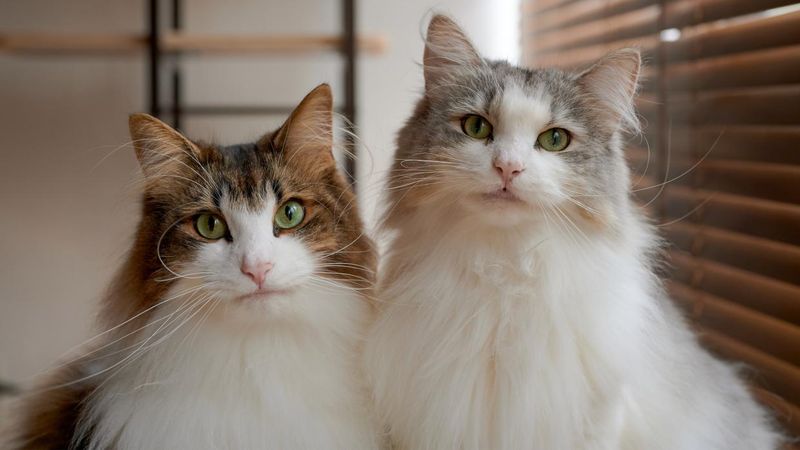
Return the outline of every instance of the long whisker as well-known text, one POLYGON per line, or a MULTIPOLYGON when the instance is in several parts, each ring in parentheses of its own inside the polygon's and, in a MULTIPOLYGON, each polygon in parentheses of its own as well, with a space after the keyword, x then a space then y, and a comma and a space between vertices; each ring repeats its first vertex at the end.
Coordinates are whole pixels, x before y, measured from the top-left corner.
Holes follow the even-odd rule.
MULTIPOLYGON (((108 367, 80 378, 68 381, 68 382, 46 387, 34 392, 46 392, 59 389, 70 386, 77 385, 104 374, 115 369, 137 353, 138 349, 118 362, 108 367)), ((144 341, 139 348, 143 346, 166 326, 170 323, 168 321, 159 326, 157 330, 144 341)), ((187 305, 184 305, 170 315, 170 316, 175 314, 187 305)), ((193 305, 195 303, 188 303, 189 305, 193 305)))
POLYGON ((713 198, 717 194, 714 192, 709 195, 709 196, 699 203, 689 211, 683 215, 675 219, 656 225, 659 227, 666 227, 681 221, 685 219, 693 214, 701 208, 713 198))
POLYGON ((693 165, 680 174, 670 179, 666 180, 662 183, 658 183, 658 184, 641 188, 633 189, 632 192, 637 192, 646 190, 662 186, 671 183, 680 179, 690 173, 705 161, 705 160, 711 153, 714 149, 721 138, 723 133, 721 132, 716 139, 709 149, 705 152, 703 156, 696 161, 693 165))
MULTIPOLYGON (((183 296, 192 294, 204 288, 206 286, 196 286, 181 291, 170 297, 166 298, 143 310, 122 322, 96 335, 73 347, 64 353, 65 356, 73 353, 79 348, 86 346, 97 339, 110 333, 122 327, 158 307, 183 296)), ((49 369, 46 371, 51 371, 59 369, 98 352, 146 328, 155 322, 165 319, 161 318, 144 325, 99 347, 93 349, 76 357, 72 358, 49 369)), ((109 356, 106 353, 103 357, 109 356)))
MULTIPOLYGON (((209 295, 207 294, 183 307, 177 317, 163 324, 137 347, 133 352, 115 364, 92 375, 93 377, 117 368, 106 379, 97 386, 96 390, 98 390, 107 382, 118 373, 140 358, 148 351, 163 342, 175 333, 203 308, 197 308, 198 305, 203 305, 209 299, 209 295), (166 334, 148 345, 147 344, 162 330, 181 319, 183 318, 179 325, 175 326, 166 334)), ((171 314, 173 317, 177 311, 171 314)))

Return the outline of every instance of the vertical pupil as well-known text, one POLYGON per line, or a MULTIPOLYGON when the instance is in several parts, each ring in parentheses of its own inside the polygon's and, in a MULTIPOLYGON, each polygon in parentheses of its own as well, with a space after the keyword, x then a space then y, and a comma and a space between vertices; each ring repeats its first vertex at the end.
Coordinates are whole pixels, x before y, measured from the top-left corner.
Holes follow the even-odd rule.
POLYGON ((558 143, 560 140, 560 133, 557 131, 553 131, 552 136, 552 140, 554 145, 558 145, 558 143))
POLYGON ((213 233, 214 230, 216 226, 216 219, 212 216, 208 216, 207 221, 207 227, 209 231, 213 233))
POLYGON ((289 221, 291 221, 293 216, 293 209, 290 205, 286 205, 285 208, 285 215, 289 221))

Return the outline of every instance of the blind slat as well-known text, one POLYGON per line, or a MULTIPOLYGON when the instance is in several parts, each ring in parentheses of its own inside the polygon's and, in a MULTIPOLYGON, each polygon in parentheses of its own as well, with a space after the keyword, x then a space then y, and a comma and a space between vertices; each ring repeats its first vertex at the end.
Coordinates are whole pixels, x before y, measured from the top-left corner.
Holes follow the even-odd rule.
POLYGON ((670 64, 665 73, 667 89, 680 90, 724 89, 729 88, 782 84, 788 84, 800 82, 800 45, 791 46, 736 54, 677 64, 670 64))
MULTIPOLYGON (((655 50, 660 43, 663 47, 664 56, 667 62, 672 63, 742 52, 753 51, 775 47, 787 46, 798 43, 796 32, 800 27, 800 11, 768 17, 758 17, 725 26, 705 23, 682 29, 679 40, 662 42, 656 34, 573 48, 568 50, 549 52, 545 50, 538 53, 525 54, 529 60, 536 56, 532 62, 538 66, 576 67, 588 64, 612 50, 625 47, 638 47, 651 66, 655 66, 655 50)), ((536 36, 526 35, 526 39, 534 41, 536 36)))
POLYGON ((710 329, 700 328, 699 336, 705 345, 724 358, 741 361, 757 369, 758 373, 752 376, 754 382, 763 388, 781 396, 786 400, 796 405, 800 403, 800 387, 796 382, 800 377, 800 368, 792 365, 721 333, 710 329))
POLYGON ((664 190, 665 204, 665 211, 668 217, 675 219, 690 216, 695 222, 787 243, 800 246, 800 233, 797 233, 797 226, 800 222, 800 206, 701 189, 692 189, 684 186, 670 185, 664 190))
POLYGON ((796 44, 798 40, 796 33, 800 26, 800 11, 768 17, 758 17, 723 26, 716 24, 702 24, 695 27, 682 29, 680 38, 676 41, 663 43, 665 54, 668 61, 672 62, 718 56, 725 54, 757 50, 767 48, 796 44))
MULTIPOLYGON (((752 391, 755 398, 760 402, 768 406, 773 412, 776 418, 785 428, 788 433, 795 436, 800 436, 800 407, 796 406, 765 390, 753 387, 752 391)), ((783 447, 788 450, 797 450, 799 446, 787 444, 783 447)))
MULTIPOLYGON (((794 125, 785 126, 765 125, 712 125, 706 124, 688 125, 675 124, 663 132, 669 135, 672 157, 689 157, 697 159, 711 150, 708 158, 725 159, 732 159, 744 161, 800 165, 800 126, 794 125)), ((651 149, 655 156, 659 130, 654 126, 650 126, 645 129, 645 135, 651 144, 651 149)))
POLYGON ((632 38, 655 33, 657 29, 657 23, 660 13, 660 7, 656 5, 646 7, 605 19, 561 29, 532 38, 530 42, 533 50, 537 52, 552 51, 558 49, 567 49, 591 43, 605 42, 628 38, 632 38))
POLYGON ((800 363, 800 347, 793 345, 800 341, 800 327, 794 326, 788 323, 707 293, 670 280, 667 284, 668 290, 674 299, 684 305, 692 319, 704 325, 723 332, 727 335, 748 343, 765 352, 796 366, 800 363))
MULTIPOLYGON (((668 180, 670 185, 682 185, 687 184, 702 185, 704 189, 787 203, 800 204, 800 190, 797 185, 800 181, 800 166, 746 161, 711 159, 715 149, 712 149, 708 157, 701 162, 682 156, 671 156, 670 161, 669 174, 655 174, 652 166, 647 170, 653 175, 668 180)), ((631 153, 630 158, 646 158, 647 154, 631 153)), ((633 160, 644 167, 646 160, 633 160)))
POLYGON ((557 9, 548 11, 537 15, 532 15, 530 34, 534 36, 543 32, 588 21, 610 16, 652 4, 657 3, 658 0, 606 0, 602 1, 592 0, 581 0, 569 4, 557 9))
MULTIPOLYGON (((600 58, 610 51, 627 47, 635 47, 640 49, 643 53, 645 57, 658 45, 659 39, 656 35, 638 37, 618 40, 611 42, 588 46, 580 47, 564 51, 557 49, 550 51, 543 50, 538 52, 534 51, 527 54, 528 59, 533 61, 535 66, 548 67, 574 68, 580 66, 585 66, 600 58)), ((528 37, 531 41, 535 41, 537 37, 528 37)))
POLYGON ((760 0, 756 1, 750 0, 681 0, 666 2, 664 6, 664 21, 665 27, 674 27, 678 28, 696 24, 730 18, 763 11, 796 3, 796 0, 760 0))
MULTIPOLYGON (((681 249, 691 253, 696 256, 730 265, 736 268, 788 283, 797 283, 800 279, 800 247, 786 244, 706 226, 697 225, 687 222, 677 222, 663 228, 671 242, 681 249)), ((800 324, 800 299, 798 301, 797 323, 800 324)), ((800 295, 800 289, 795 293, 800 295)))
MULTIPOLYGON (((748 192, 752 196, 793 203, 800 203, 800 191, 793 185, 800 181, 800 165, 735 160, 731 159, 716 159, 720 145, 711 143, 708 150, 700 156, 706 155, 702 162, 697 161, 698 157, 691 158, 692 152, 678 150, 672 143, 670 163, 670 173, 663 178, 675 183, 680 183, 693 179, 713 188, 715 184, 725 184, 738 185, 738 189, 732 186, 730 192, 748 192), (716 180, 724 177, 724 180, 716 180)), ((637 146, 629 146, 626 150, 626 156, 633 167, 642 169, 647 168, 651 175, 663 175, 654 173, 654 163, 656 156, 653 151, 637 146)))
POLYGON ((588 45, 622 39, 628 39, 656 33, 662 28, 680 28, 744 15, 795 3, 793 0, 761 0, 757 2, 750 0, 675 0, 664 4, 662 12, 660 5, 653 5, 621 14, 547 32, 529 41, 532 49, 537 53, 574 48, 583 45, 588 45))
POLYGON ((800 293, 800 287, 738 269, 719 263, 691 256, 688 252, 673 250, 668 253, 670 261, 674 267, 673 278, 683 283, 737 303, 746 307, 759 310, 773 317, 779 318, 786 322, 800 326, 800 303, 797 298, 800 293))
MULTIPOLYGON (((736 268, 788 283, 800 284, 800 247, 790 245, 742 234, 694 224, 685 221, 672 224, 664 228, 671 242, 681 249, 691 253, 697 257, 730 265, 736 268)), ((800 301, 792 301, 788 295, 785 301, 797 304, 794 323, 800 324, 800 301)), ((800 295, 800 290, 794 291, 789 290, 788 294, 800 295)), ((724 298, 726 293, 720 293, 724 298)))
MULTIPOLYGON (((720 91, 714 92, 706 91, 693 94, 670 94, 669 113, 672 124, 691 123, 716 124, 748 124, 795 125, 800 123, 800 85, 766 87, 764 88, 720 91)), ((660 102, 654 100, 653 107, 660 102)))

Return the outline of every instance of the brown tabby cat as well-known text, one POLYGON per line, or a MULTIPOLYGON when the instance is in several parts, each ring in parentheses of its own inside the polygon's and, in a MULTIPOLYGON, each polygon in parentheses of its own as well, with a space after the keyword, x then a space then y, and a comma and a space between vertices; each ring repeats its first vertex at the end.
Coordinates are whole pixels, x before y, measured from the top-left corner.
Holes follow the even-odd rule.
POLYGON ((365 236, 352 192, 338 172, 332 153, 332 102, 330 88, 321 84, 304 99, 281 128, 254 143, 224 147, 193 142, 150 115, 131 115, 129 128, 145 180, 142 215, 132 250, 105 297, 100 342, 78 359, 65 365, 51 381, 27 399, 15 448, 36 449, 132 449, 179 448, 372 449, 379 445, 358 360, 359 348, 372 310, 367 300, 372 286, 375 254, 371 240, 365 236))

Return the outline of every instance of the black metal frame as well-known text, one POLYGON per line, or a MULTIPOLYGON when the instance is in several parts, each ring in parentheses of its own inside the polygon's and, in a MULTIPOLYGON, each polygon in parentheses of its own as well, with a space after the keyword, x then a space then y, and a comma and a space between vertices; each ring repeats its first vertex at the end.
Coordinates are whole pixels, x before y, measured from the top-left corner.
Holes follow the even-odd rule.
POLYGON ((345 127, 347 131, 345 138, 349 152, 345 152, 345 169, 351 185, 355 186, 356 178, 356 158, 357 144, 354 138, 356 130, 355 126, 357 118, 356 111, 356 78, 357 46, 355 28, 355 21, 356 9, 355 0, 342 0, 342 14, 343 46, 342 51, 345 56, 344 72, 345 98, 343 113, 346 120, 345 127))
POLYGON ((160 102, 160 82, 159 78, 160 66, 162 59, 162 52, 160 46, 160 9, 158 0, 149 0, 147 15, 149 24, 148 43, 148 49, 149 63, 147 68, 149 80, 149 106, 150 114, 157 117, 161 117, 160 102))
MULTIPOLYGON (((168 115, 174 128, 180 129, 186 116, 191 115, 287 115, 294 108, 278 105, 250 106, 237 105, 219 106, 187 106, 183 104, 182 81, 183 77, 180 66, 180 55, 176 53, 171 60, 171 104, 167 107, 161 105, 162 75, 165 57, 160 38, 161 4, 160 0, 148 0, 147 13, 149 30, 148 35, 148 65, 147 70, 149 87, 148 92, 150 114, 160 118, 168 115)), ((357 107, 356 78, 358 51, 356 35, 356 7, 355 0, 342 0, 342 45, 340 52, 344 58, 343 70, 344 82, 344 102, 340 110, 345 119, 345 140, 346 148, 344 166, 350 183, 354 186, 356 179, 356 160, 357 146, 354 137, 357 118, 357 107)), ((171 30, 178 31, 182 28, 183 18, 183 0, 171 0, 171 30)))

